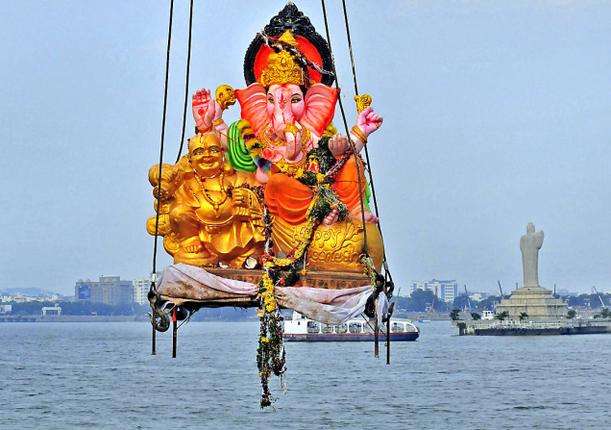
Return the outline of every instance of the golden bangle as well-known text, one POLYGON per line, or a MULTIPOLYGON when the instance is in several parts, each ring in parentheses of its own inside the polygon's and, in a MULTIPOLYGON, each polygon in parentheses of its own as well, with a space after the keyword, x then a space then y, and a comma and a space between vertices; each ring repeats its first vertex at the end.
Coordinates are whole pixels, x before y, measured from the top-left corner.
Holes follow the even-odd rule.
POLYGON ((363 144, 367 143, 367 138, 365 135, 357 125, 353 126, 351 130, 354 134, 363 144))
POLYGON ((224 124, 224 119, 222 118, 220 118, 215 120, 212 123, 212 124, 215 128, 216 127, 222 124, 224 124))

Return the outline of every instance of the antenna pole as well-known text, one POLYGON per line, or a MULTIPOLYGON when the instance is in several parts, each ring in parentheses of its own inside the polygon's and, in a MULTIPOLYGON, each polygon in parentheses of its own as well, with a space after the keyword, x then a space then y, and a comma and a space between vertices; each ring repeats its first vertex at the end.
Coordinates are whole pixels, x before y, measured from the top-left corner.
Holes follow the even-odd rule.
POLYGON ((391 345, 390 336, 390 314, 386 322, 386 345, 387 349, 386 354, 386 364, 390 366, 390 343, 391 345))
POLYGON ((172 311, 172 321, 173 325, 172 332, 173 336, 172 345, 172 358, 176 358, 177 346, 177 323, 176 306, 172 311))
POLYGON ((375 309, 374 314, 375 321, 374 322, 374 354, 375 358, 379 358, 379 325, 378 302, 379 298, 376 298, 374 302, 375 309))

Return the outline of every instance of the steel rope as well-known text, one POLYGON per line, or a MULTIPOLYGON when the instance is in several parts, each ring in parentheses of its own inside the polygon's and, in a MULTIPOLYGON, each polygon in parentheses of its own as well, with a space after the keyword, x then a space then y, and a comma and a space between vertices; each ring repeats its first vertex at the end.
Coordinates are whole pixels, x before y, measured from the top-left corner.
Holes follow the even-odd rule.
MULTIPOLYGON (((165 76, 164 93, 161 134, 160 141, 159 166, 158 175, 157 194, 156 217, 155 224, 154 245, 152 271, 153 277, 156 273, 156 266, 158 237, 159 221, 160 212, 159 211, 160 206, 159 201, 161 193, 162 173, 162 169, 164 149, 164 143, 166 120, 169 73, 171 42, 174 0, 170 0, 170 7, 168 32, 165 71, 165 76)), ((151 288, 155 285, 152 283, 151 288)))
POLYGON ((190 0, 189 14, 188 37, 187 57, 186 68, 185 87, 184 100, 184 104, 182 122, 182 126, 180 142, 176 163, 180 160, 181 155, 184 143, 186 128, 186 121, 188 108, 189 86, 190 67, 191 57, 192 35, 193 9, 193 0, 190 0))
MULTIPOLYGON (((365 158, 368 167, 367 170, 369 178, 373 201, 374 205, 375 213, 378 218, 378 227, 383 246, 383 262, 384 268, 390 279, 392 282, 392 276, 389 269, 386 256, 384 240, 380 220, 379 221, 380 215, 377 201, 377 197, 374 184, 369 154, 367 145, 364 145, 365 158)), ((355 95, 359 95, 356 72, 356 69, 353 51, 347 9, 345 0, 342 0, 343 11, 348 45, 351 63, 353 78, 353 82, 355 90, 355 95)))
POLYGON ((335 86, 338 91, 338 100, 343 121, 346 132, 347 138, 350 144, 357 166, 357 174, 361 211, 361 215, 363 226, 364 249, 364 253, 367 258, 369 256, 369 252, 365 216, 365 211, 363 190, 364 190, 360 173, 358 170, 360 161, 362 163, 357 153, 355 145, 350 135, 343 105, 339 91, 339 85, 337 71, 335 65, 335 61, 332 48, 326 10, 325 0, 321 0, 327 40, 332 61, 332 66, 335 79, 335 86))

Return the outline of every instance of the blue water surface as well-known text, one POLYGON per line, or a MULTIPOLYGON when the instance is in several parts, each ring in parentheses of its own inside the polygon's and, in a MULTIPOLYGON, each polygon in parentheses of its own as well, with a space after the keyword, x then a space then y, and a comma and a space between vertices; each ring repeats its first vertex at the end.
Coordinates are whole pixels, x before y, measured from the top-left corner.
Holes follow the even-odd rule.
POLYGON ((259 409, 260 389, 256 366, 258 323, 208 322, 186 324, 179 331, 178 359, 171 359, 171 333, 158 336, 158 356, 150 355, 150 324, 133 322, 125 323, 0 323, 0 429, 273 429, 365 429, 369 428, 412 429, 583 429, 606 428, 611 421, 611 335, 528 337, 458 337, 449 322, 420 323, 421 337, 417 342, 392 343, 392 365, 373 357, 372 343, 287 343, 286 393, 275 379, 271 387, 277 399, 273 408, 259 409))

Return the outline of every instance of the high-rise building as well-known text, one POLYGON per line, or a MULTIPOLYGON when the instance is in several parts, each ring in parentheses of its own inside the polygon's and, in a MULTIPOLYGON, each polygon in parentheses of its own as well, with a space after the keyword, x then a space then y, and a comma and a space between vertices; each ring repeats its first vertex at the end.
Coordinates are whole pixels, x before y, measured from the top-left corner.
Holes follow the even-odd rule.
POLYGON ((449 280, 445 281, 439 281, 439 292, 438 297, 447 303, 453 303, 454 299, 458 296, 458 283, 454 280, 449 280))
POLYGON ((150 287, 150 277, 144 278, 139 278, 132 281, 133 285, 134 298, 134 302, 141 305, 144 304, 148 304, 148 297, 147 297, 150 287))
POLYGON ((417 290, 428 291, 432 291, 436 297, 445 302, 452 303, 458 295, 458 285, 456 280, 441 280, 434 279, 427 281, 413 281, 411 285, 411 293, 417 290))
POLYGON ((120 276, 100 276, 98 281, 80 280, 76 282, 75 289, 75 301, 89 301, 93 303, 100 303, 110 305, 130 304, 134 302, 134 289, 132 281, 120 280, 120 276))

